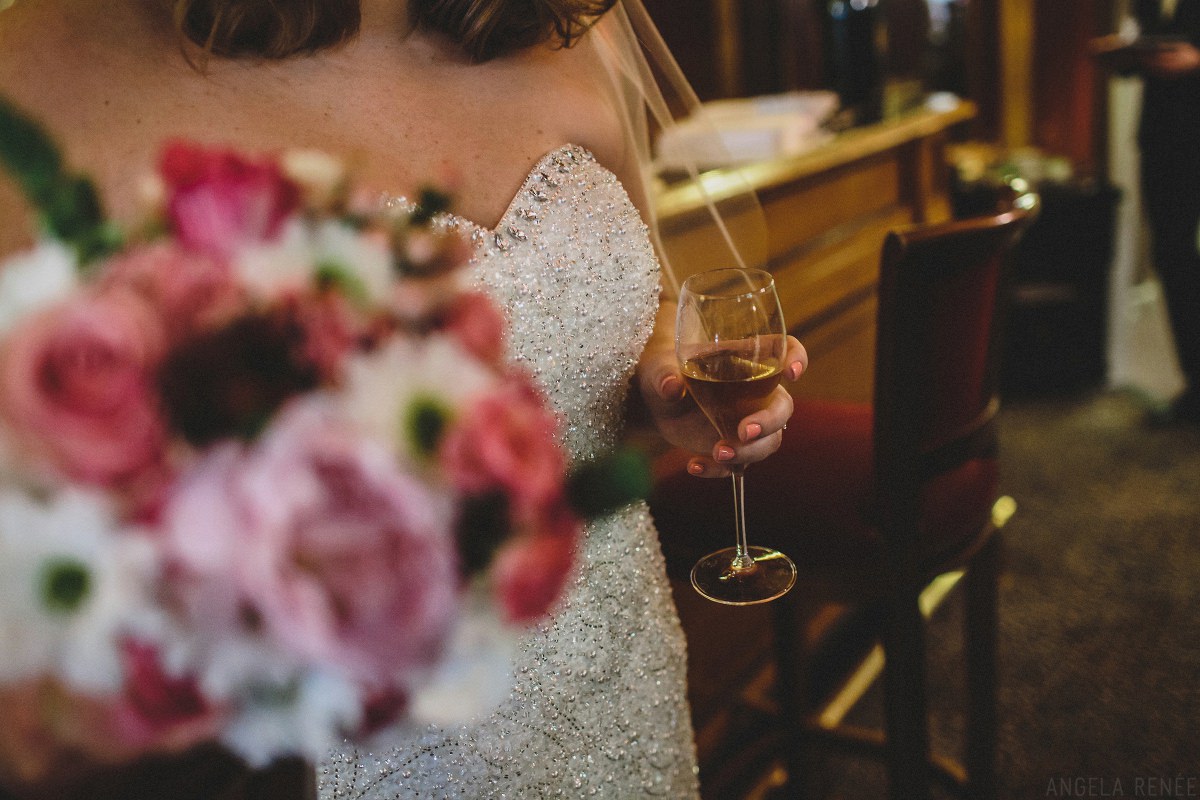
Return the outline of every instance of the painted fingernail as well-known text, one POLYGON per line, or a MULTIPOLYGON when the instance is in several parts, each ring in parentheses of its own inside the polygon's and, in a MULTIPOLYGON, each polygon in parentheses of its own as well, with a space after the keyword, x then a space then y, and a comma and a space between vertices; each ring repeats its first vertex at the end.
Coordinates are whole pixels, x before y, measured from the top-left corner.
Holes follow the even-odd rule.
POLYGON ((717 447, 716 456, 716 460, 721 461, 729 461, 733 459, 735 455, 734 449, 725 446, 717 447))
POLYGON ((702 464, 697 462, 693 462, 688 465, 687 469, 690 474, 695 475, 700 475, 704 473, 704 468, 702 464))
POLYGON ((683 384, 676 376, 670 375, 663 379, 660 385, 660 392, 665 399, 678 399, 682 394, 683 384))
POLYGON ((803 362, 796 361, 790 365, 790 374, 792 380, 798 379, 805 370, 803 362))
POLYGON ((762 432, 762 428, 760 424, 754 423, 746 425, 744 440, 749 441, 758 438, 762 432))

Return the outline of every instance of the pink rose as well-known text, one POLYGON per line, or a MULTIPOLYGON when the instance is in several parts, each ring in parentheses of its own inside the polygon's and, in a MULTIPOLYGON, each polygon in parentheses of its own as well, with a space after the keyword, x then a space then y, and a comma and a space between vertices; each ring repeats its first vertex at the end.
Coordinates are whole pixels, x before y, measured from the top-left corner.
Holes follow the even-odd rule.
POLYGON ((172 341, 177 341, 208 321, 230 315, 242 306, 243 300, 232 271, 224 260, 206 253, 184 250, 172 241, 163 241, 130 250, 115 257, 105 264, 101 285, 109 287, 127 287, 143 295, 158 312, 172 341))
POLYGON ((292 405, 253 448, 220 447, 184 478, 163 512, 168 551, 187 580, 179 580, 183 604, 195 622, 224 637, 234 630, 265 637, 292 655, 323 664, 340 665, 369 686, 396 686, 414 668, 433 663, 456 611, 460 579, 448 508, 408 474, 400 472, 387 450, 344 429, 314 405, 292 405))
POLYGON ((477 494, 501 488, 514 500, 514 512, 518 518, 531 514, 560 497, 563 491, 565 460, 556 436, 557 420, 528 385, 510 382, 464 410, 446 432, 439 453, 440 463, 454 486, 467 494, 477 494))
POLYGON ((288 298, 284 300, 302 332, 303 340, 300 350, 304 361, 314 366, 324 381, 337 382, 342 374, 346 358, 358 349, 368 336, 368 326, 356 312, 350 300, 338 291, 325 291, 305 296, 288 298))
POLYGON ((296 185, 285 177, 278 164, 270 159, 251 160, 233 151, 203 148, 187 142, 173 142, 165 148, 160 161, 160 171, 167 187, 166 206, 172 230, 185 247, 226 258, 241 246, 271 238, 277 234, 284 219, 299 207, 300 193, 296 185))
POLYGON ((393 283, 390 301, 390 309, 397 318, 420 327, 426 327, 436 322, 441 313, 461 290, 460 280, 458 276, 452 273, 428 277, 406 277, 393 283))
POLYGON ((498 364, 504 352, 505 320, 489 297, 479 292, 464 292, 457 297, 444 312, 442 322, 445 329, 469 352, 486 363, 498 364))
POLYGON ((124 744, 133 748, 179 750, 211 738, 216 735, 220 716, 218 710, 201 693, 193 676, 168 676, 161 667, 155 647, 128 638, 122 643, 126 680, 124 691, 111 708, 114 731, 124 744))
POLYGON ((165 436, 152 386, 153 376, 163 350, 163 333, 160 320, 144 299, 127 290, 114 290, 98 295, 82 295, 31 319, 12 332, 0 353, 0 410, 23 443, 69 477, 94 484, 111 485, 123 481, 154 465, 160 458, 165 436))
POLYGON ((519 623, 533 621, 546 615, 561 595, 572 569, 577 541, 578 523, 568 512, 563 511, 559 518, 563 528, 555 531, 518 537, 502 546, 491 569, 494 594, 510 621, 519 623))

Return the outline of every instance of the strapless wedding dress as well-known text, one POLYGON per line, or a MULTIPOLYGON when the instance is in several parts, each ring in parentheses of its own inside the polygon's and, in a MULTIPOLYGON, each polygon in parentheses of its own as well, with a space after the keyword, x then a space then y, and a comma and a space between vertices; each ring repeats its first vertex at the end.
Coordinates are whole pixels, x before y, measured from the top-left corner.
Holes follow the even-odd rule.
MULTIPOLYGON (((686 644, 672 600, 656 533, 646 505, 640 502, 588 526, 577 573, 559 610, 523 641, 510 694, 494 714, 470 726, 407 731, 402 745, 380 753, 350 748, 334 753, 318 770, 321 799, 439 798, 530 800, 534 798, 694 798, 698 796, 694 742, 685 692, 686 644)), ((508 314, 511 356, 533 372, 566 423, 562 439, 574 461, 598 456, 617 442, 622 423, 622 409, 634 366, 651 331, 657 306, 659 267, 645 225, 616 177, 583 148, 567 145, 544 156, 532 170, 495 230, 485 230, 466 222, 478 244, 472 274, 508 314)))

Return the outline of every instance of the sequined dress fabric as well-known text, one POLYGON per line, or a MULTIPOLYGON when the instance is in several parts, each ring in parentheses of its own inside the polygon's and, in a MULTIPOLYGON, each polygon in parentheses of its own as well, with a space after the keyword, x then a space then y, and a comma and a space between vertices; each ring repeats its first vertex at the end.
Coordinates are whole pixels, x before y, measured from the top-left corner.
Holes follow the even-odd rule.
MULTIPOLYGON (((466 726, 406 731, 399 746, 375 753, 349 747, 333 754, 318 770, 321 799, 443 798, 524 800, 528 798, 694 798, 698 796, 692 728, 685 696, 686 659, 684 639, 670 593, 655 529, 646 506, 640 503, 588 525, 576 574, 562 603, 548 621, 524 638, 510 695, 490 717, 466 726)), ((510 356, 532 371, 565 421, 563 441, 573 461, 594 458, 618 441, 624 397, 637 359, 651 331, 657 306, 659 267, 646 228, 619 181, 584 149, 570 144, 548 154, 535 165, 496 228, 485 230, 459 219, 476 241, 473 279, 499 302, 509 320, 510 356)))

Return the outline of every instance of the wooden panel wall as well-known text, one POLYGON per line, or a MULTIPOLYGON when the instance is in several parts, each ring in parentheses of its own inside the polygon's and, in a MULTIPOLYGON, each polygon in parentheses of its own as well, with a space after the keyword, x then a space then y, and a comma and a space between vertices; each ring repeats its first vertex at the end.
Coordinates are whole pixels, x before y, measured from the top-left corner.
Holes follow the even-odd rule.
MULTIPOLYGON (((1034 145, 1050 153, 1069 157, 1081 172, 1101 174, 1104 167, 1106 81, 1087 54, 1088 39, 1112 31, 1116 0, 965 0, 960 91, 979 108, 970 128, 970 138, 1015 147, 1034 145)), ((703 100, 825 87, 822 15, 828 0, 646 0, 647 5, 703 100)), ((896 78, 920 68, 917 51, 926 32, 920 9, 925 0, 879 0, 887 11, 890 70, 896 78)))
POLYGON ((1101 174, 1105 166, 1107 78, 1097 67, 1088 52, 1089 39, 1112 31, 1112 0, 1055 0, 1038 4, 1033 41, 1033 142, 1047 151, 1069 157, 1082 172, 1101 174))
POLYGON ((723 96, 719 66, 717 25, 712 0, 690 0, 683 2, 676 0, 643 0, 647 10, 658 27, 684 73, 702 100, 723 96))

